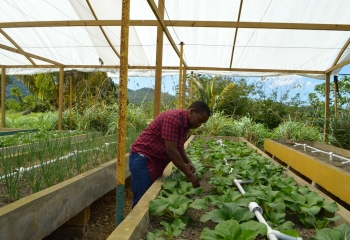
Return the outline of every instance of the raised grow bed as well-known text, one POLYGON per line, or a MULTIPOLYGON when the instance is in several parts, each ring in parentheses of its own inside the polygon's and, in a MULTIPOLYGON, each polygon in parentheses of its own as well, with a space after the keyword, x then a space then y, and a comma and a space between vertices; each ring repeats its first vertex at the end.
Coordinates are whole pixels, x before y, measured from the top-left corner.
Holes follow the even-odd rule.
MULTIPOLYGON (((21 146, 20 150, 7 151, 5 155, 1 154, 0 165, 1 172, 0 191, 1 200, 0 217, 0 239, 42 239, 86 208, 93 202, 111 190, 115 188, 116 166, 116 135, 100 137, 81 137, 79 142, 75 136, 74 140, 70 139, 39 142, 33 145, 21 146)), ((126 168, 126 178, 131 174, 126 168)), ((128 154, 124 160, 128 163, 128 154)))
POLYGON ((337 197, 346 203, 350 205, 350 164, 341 164, 347 161, 336 156, 344 157, 345 159, 350 157, 350 151, 349 151, 320 143, 308 142, 302 142, 296 143, 288 141, 276 141, 269 139, 265 139, 264 146, 265 151, 272 155, 279 160, 298 173, 316 187, 320 187, 337 197), (330 153, 334 154, 332 162, 330 159, 330 155, 325 153, 330 153), (323 152, 313 152, 313 151, 321 150, 323 152), (304 144, 306 144, 304 149, 304 144))
POLYGON ((200 139, 192 142, 188 153, 197 166, 197 173, 201 180, 201 189, 193 189, 187 182, 183 175, 177 171, 171 171, 172 165, 168 166, 162 178, 157 180, 132 211, 111 235, 108 239, 242 239, 266 239, 266 226, 256 221, 253 213, 247 209, 251 202, 256 202, 264 211, 263 216, 272 228, 288 235, 299 235, 305 239, 315 236, 320 240, 324 234, 331 234, 335 236, 350 230, 348 223, 350 218, 348 212, 312 186, 270 159, 263 153, 241 138, 233 138, 229 141, 218 142, 209 137, 210 141, 200 139), (242 184, 245 193, 238 191, 233 179, 254 180, 250 183, 242 184), (316 230, 327 226, 335 229, 316 230))

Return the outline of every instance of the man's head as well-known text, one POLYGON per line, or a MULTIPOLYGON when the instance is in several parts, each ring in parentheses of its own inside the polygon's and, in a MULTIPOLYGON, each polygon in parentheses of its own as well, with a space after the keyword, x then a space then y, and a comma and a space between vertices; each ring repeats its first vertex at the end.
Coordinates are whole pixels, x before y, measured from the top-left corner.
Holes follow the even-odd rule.
POLYGON ((193 103, 187 108, 188 114, 188 124, 189 128, 194 129, 199 127, 204 123, 206 123, 209 118, 210 114, 210 110, 208 105, 205 102, 201 101, 197 101, 193 103))

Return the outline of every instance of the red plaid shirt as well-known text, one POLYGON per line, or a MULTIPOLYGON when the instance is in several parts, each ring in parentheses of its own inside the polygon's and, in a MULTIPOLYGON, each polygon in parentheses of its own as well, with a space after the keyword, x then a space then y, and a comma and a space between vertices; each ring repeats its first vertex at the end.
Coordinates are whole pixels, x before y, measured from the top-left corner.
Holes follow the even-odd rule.
POLYGON ((165 168, 170 161, 170 159, 166 152, 165 144, 165 140, 176 142, 178 150, 183 149, 187 136, 188 131, 189 131, 187 119, 187 110, 168 110, 158 115, 140 135, 131 146, 131 152, 145 155, 148 159, 147 163, 150 176, 153 182, 162 175, 165 168))

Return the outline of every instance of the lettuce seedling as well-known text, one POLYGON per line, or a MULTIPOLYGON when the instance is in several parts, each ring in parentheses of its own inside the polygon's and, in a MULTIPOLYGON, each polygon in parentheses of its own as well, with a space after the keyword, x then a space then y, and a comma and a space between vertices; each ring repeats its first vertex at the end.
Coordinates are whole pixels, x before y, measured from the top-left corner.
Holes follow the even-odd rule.
POLYGON ((146 239, 149 240, 163 240, 164 238, 167 239, 171 240, 175 237, 179 236, 186 227, 187 223, 187 220, 178 218, 174 220, 172 224, 162 221, 160 224, 163 225, 164 229, 165 230, 161 230, 157 229, 153 232, 151 232, 147 233, 146 239))
POLYGON ((215 228, 215 230, 211 230, 207 228, 204 228, 200 236, 200 239, 207 240, 254 240, 259 234, 263 236, 267 235, 267 229, 265 225, 259 222, 251 221, 240 224, 235 220, 229 220, 219 223, 215 228))

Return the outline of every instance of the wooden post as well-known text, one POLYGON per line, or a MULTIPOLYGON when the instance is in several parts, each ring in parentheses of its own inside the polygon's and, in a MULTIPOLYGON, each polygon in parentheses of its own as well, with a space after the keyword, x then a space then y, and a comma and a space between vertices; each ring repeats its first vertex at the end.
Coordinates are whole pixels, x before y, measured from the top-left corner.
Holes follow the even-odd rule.
POLYGON ((122 17, 121 30, 120 57, 120 70, 119 93, 118 118, 117 160, 116 171, 116 181, 117 185, 116 190, 116 227, 123 221, 124 217, 124 208, 125 186, 125 164, 126 142, 126 128, 127 106, 127 94, 128 72, 128 54, 129 32, 130 8, 130 0, 122 0, 122 17))
POLYGON ((58 130, 62 130, 62 121, 63 103, 63 86, 64 72, 64 68, 62 67, 60 67, 59 78, 59 110, 58 117, 59 115, 58 122, 58 130))
POLYGON ((2 71, 1 77, 2 75, 1 82, 1 128, 5 128, 5 111, 6 105, 5 107, 6 87, 6 73, 5 68, 6 67, 2 66, 2 71))
POLYGON ((182 86, 182 95, 181 93, 182 101, 181 108, 184 109, 186 108, 185 104, 186 96, 186 68, 184 68, 183 71, 182 86))
POLYGON ((183 50, 183 42, 181 42, 180 45, 180 61, 179 72, 179 76, 178 93, 178 108, 181 108, 181 102, 182 86, 182 74, 183 76, 182 71, 182 66, 183 50))
POLYGON ((71 130, 72 128, 72 74, 69 75, 70 83, 69 82, 70 89, 70 93, 69 108, 70 109, 69 116, 69 125, 71 130))
MULTIPOLYGON (((162 74, 162 67, 163 47, 163 29, 159 22, 158 24, 157 29, 157 40, 156 61, 155 82, 154 103, 154 119, 160 112, 161 90, 162 74)), ((164 4, 163 0, 159 0, 158 3, 158 8, 161 16, 164 20, 164 4)))
POLYGON ((338 85, 338 76, 336 75, 334 75, 334 101, 335 119, 339 118, 338 117, 338 97, 337 93, 338 85))
POLYGON ((324 142, 327 143, 329 131, 329 117, 330 109, 329 105, 330 101, 330 77, 331 73, 329 72, 330 73, 326 73, 325 96, 325 107, 324 124, 324 142))
POLYGON ((193 71, 191 71, 190 87, 190 96, 189 103, 191 106, 193 99, 193 71))

